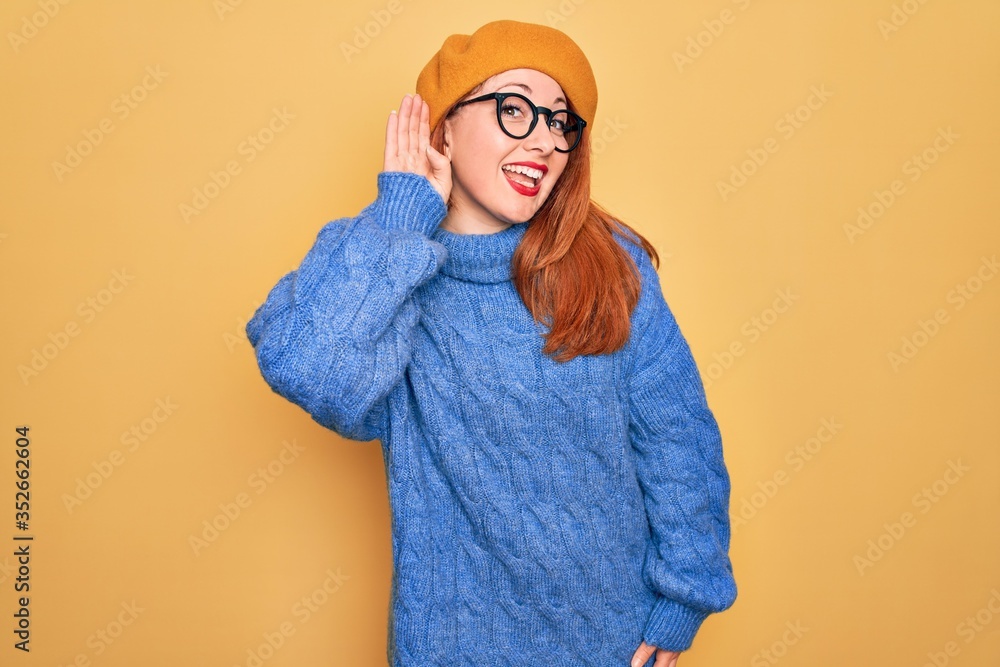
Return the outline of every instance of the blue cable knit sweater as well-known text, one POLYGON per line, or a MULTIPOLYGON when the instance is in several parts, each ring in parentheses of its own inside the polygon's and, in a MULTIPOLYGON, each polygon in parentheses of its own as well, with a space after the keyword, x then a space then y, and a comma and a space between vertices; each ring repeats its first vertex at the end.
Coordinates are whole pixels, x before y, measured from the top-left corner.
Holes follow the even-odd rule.
POLYGON ((438 226, 448 212, 442 198, 423 175, 381 171, 376 199, 358 214, 325 224, 298 269, 282 277, 246 326, 262 375, 274 391, 303 408, 320 424, 353 441, 381 440, 390 497, 393 561, 387 659, 392 667, 585 665, 596 667, 625 667, 641 640, 670 650, 686 650, 707 615, 730 608, 737 595, 730 559, 729 484, 719 432, 687 343, 663 297, 655 269, 643 249, 615 233, 639 266, 643 284, 628 344, 616 353, 577 357, 561 365, 542 353, 544 326, 534 321, 510 280, 510 260, 529 222, 492 234, 456 234, 438 226))

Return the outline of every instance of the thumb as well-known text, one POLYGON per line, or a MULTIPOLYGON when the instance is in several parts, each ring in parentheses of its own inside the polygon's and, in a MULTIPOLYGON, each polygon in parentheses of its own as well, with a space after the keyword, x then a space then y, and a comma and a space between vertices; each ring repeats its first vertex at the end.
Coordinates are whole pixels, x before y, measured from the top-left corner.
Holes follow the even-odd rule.
POLYGON ((447 162, 447 158, 435 149, 432 145, 428 144, 426 152, 428 158, 435 171, 437 171, 443 168, 447 162))

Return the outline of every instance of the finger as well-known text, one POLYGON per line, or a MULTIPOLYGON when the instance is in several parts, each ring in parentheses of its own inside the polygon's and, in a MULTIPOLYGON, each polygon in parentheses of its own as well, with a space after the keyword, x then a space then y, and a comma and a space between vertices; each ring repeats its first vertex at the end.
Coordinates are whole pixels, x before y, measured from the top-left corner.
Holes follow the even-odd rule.
POLYGON ((392 110, 387 121, 384 159, 384 163, 387 167, 394 162, 397 151, 396 131, 397 133, 398 115, 396 110, 392 110))
POLYGON ((408 148, 411 152, 415 152, 418 148, 419 140, 419 128, 421 109, 423 105, 423 101, 418 93, 413 97, 413 103, 410 110, 410 123, 408 128, 409 136, 409 143, 408 148))
POLYGON ((639 647, 634 653, 630 663, 631 667, 640 667, 646 663, 649 657, 655 649, 644 642, 642 642, 639 647))
POLYGON ((657 657, 653 667, 673 667, 675 666, 680 653, 663 650, 658 650, 657 657))
POLYGON ((419 150, 421 154, 426 154, 427 150, 426 149, 430 142, 429 137, 430 133, 429 124, 429 117, 430 115, 429 106, 426 101, 422 101, 419 128, 419 150))
POLYGON ((412 102, 411 96, 408 93, 403 99, 400 106, 398 127, 397 134, 397 155, 401 155, 409 151, 409 119, 412 102))

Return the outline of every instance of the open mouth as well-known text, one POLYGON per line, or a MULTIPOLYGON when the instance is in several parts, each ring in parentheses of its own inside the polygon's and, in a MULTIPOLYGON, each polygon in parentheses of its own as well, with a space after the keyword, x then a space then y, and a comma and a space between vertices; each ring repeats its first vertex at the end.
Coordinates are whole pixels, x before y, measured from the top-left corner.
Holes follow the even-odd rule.
POLYGON ((526 187, 533 188, 539 183, 544 174, 541 170, 535 169, 521 165, 504 165, 503 169, 507 174, 508 178, 526 187))
POLYGON ((543 165, 541 169, 523 164, 509 164, 501 166, 508 181, 515 190, 524 195, 532 196, 538 193, 540 181, 544 178, 546 170, 543 165))

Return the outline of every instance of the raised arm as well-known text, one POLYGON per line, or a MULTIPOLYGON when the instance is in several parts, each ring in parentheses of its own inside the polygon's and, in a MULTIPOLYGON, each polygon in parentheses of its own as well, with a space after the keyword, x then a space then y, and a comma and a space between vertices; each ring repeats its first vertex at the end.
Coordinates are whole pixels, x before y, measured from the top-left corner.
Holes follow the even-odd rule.
POLYGON ((446 203, 451 189, 451 161, 429 146, 429 108, 419 97, 404 96, 399 114, 392 110, 387 121, 384 169, 378 176, 378 197, 356 217, 336 220, 321 228, 314 244, 298 268, 281 278, 247 324, 246 333, 255 350, 261 373, 273 390, 306 410, 319 423, 351 439, 367 441, 384 435, 387 422, 386 396, 400 380, 410 360, 413 330, 420 313, 412 292, 436 273, 447 255, 444 247, 428 238, 447 213, 446 203))
POLYGON ((344 218, 325 224, 299 267, 281 278, 247 324, 246 331, 255 352, 262 375, 274 391, 306 410, 317 422, 350 439, 368 441, 385 433, 385 397, 400 379, 410 359, 412 330, 419 314, 412 291, 435 274, 446 256, 445 248, 427 238, 447 212, 443 201, 424 176, 403 172, 383 172, 378 175, 378 198, 355 218, 344 218))

